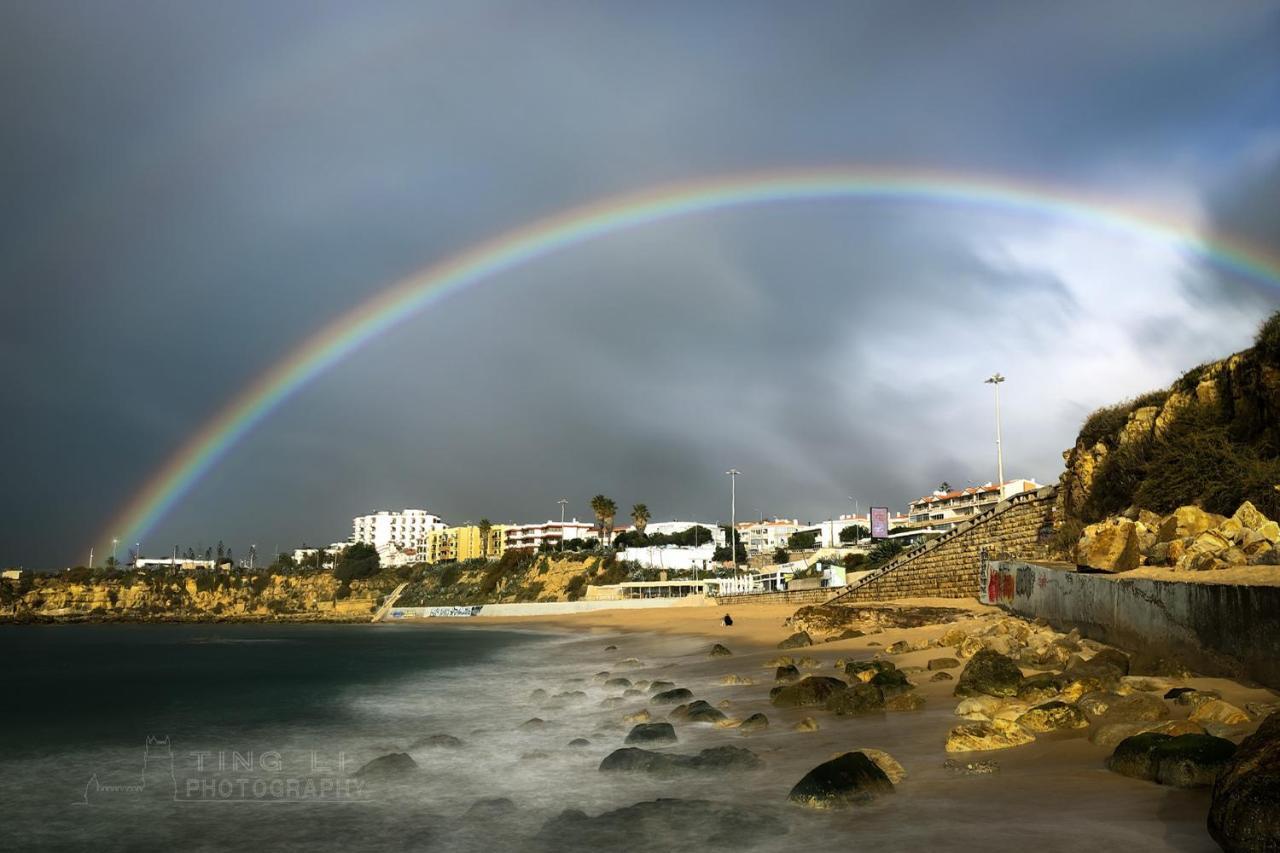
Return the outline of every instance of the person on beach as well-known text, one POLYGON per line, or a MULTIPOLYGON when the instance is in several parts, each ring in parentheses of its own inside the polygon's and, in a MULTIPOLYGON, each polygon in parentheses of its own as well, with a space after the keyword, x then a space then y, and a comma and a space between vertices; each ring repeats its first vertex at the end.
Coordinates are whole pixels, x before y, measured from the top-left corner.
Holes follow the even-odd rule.
POLYGON ((733 621, 730 615, 727 612, 723 617, 723 625, 726 627, 730 627, 733 625, 733 621))

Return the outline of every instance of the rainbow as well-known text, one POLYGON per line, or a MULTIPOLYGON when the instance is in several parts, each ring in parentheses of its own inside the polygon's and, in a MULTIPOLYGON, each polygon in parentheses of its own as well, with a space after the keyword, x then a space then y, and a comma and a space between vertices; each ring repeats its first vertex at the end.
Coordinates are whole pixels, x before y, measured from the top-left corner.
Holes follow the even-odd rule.
POLYGON ((537 259, 609 234, 683 216, 768 203, 831 200, 879 200, 974 206, 1068 220, 1175 247, 1241 277, 1280 289, 1280 260, 1237 240, 1204 237, 1189 224, 1150 210, 1059 188, 993 177, 912 170, 835 167, 747 174, 677 184, 609 198, 539 219, 409 275, 318 330, 228 402, 147 479, 110 524, 99 541, 117 537, 126 542, 140 540, 232 447, 295 392, 374 338, 457 291, 537 259))

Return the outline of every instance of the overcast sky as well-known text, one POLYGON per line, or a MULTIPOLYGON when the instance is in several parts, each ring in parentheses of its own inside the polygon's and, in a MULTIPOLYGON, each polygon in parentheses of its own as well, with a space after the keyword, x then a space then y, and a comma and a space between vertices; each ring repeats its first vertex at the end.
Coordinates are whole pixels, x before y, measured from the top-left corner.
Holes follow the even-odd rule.
MULTIPOLYGON (((81 561, 128 498, 223 403, 313 331, 406 274, 514 226, 607 195, 685 179, 785 167, 891 165, 995 174, 1111 197, 1280 250, 1280 4, 1257 2, 720 3, 136 2, 8 1, 0 9, 0 379, 3 383, 0 563, 57 566, 81 561)), ((225 541, 239 552, 346 538, 351 516, 380 508, 425 507, 453 522, 558 518, 558 497, 585 519, 592 494, 648 504, 655 519, 729 520, 727 468, 739 468, 738 513, 820 518, 875 502, 897 508, 945 480, 956 486, 995 478, 993 397, 983 378, 1002 371, 1006 474, 1055 482, 1081 419, 1090 409, 1168 382, 1192 365, 1245 347, 1280 291, 1227 275, 1174 248, 1052 217, 917 203, 830 201, 736 209, 656 224, 599 240, 487 280, 402 324, 316 380, 260 425, 148 533, 144 553, 225 541)))

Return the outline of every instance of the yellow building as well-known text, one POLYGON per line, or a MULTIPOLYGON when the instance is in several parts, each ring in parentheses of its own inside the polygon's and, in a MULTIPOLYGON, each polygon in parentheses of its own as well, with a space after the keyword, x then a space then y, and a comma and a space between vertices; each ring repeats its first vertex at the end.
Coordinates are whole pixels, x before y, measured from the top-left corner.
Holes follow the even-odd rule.
POLYGON ((434 563, 454 560, 459 561, 483 558, 496 559, 504 555, 506 542, 506 525, 493 525, 488 532, 486 547, 478 525, 466 525, 432 532, 428 537, 427 554, 427 562, 434 563))

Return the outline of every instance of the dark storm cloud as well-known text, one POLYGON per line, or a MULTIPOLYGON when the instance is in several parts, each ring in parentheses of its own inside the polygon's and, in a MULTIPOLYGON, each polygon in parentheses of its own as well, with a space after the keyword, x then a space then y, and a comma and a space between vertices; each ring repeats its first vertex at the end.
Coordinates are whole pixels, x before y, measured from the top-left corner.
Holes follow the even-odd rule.
MULTIPOLYGON (((789 165, 892 163, 1009 174, 1178 209, 1236 234, 1274 239, 1278 7, 1260 2, 1222 11, 1199 4, 841 4, 797 10, 772 4, 209 4, 12 4, 0 15, 0 87, 8 129, 0 138, 0 280, 5 308, 0 363, 8 399, 0 427, 10 483, 0 507, 0 563, 78 560, 105 521, 167 455, 234 393, 319 326, 408 272, 535 217, 616 192, 679 179, 789 165)), ((726 517, 724 469, 739 467, 742 512, 825 517, 857 498, 896 505, 938 483, 993 478, 989 372, 1006 372, 1006 470, 1052 481, 1079 419, 1091 406, 1165 382, 1186 367, 1244 343, 1274 294, 1249 290, 1177 251, 1045 217, 923 205, 826 203, 726 212, 641 228, 543 260, 456 295, 373 343, 290 400, 220 464, 151 535, 156 549, 197 540, 282 545, 344 537, 351 515, 381 506, 428 506, 454 520, 548 518, 563 495, 581 518, 596 491, 649 504, 656 516, 726 517)))

